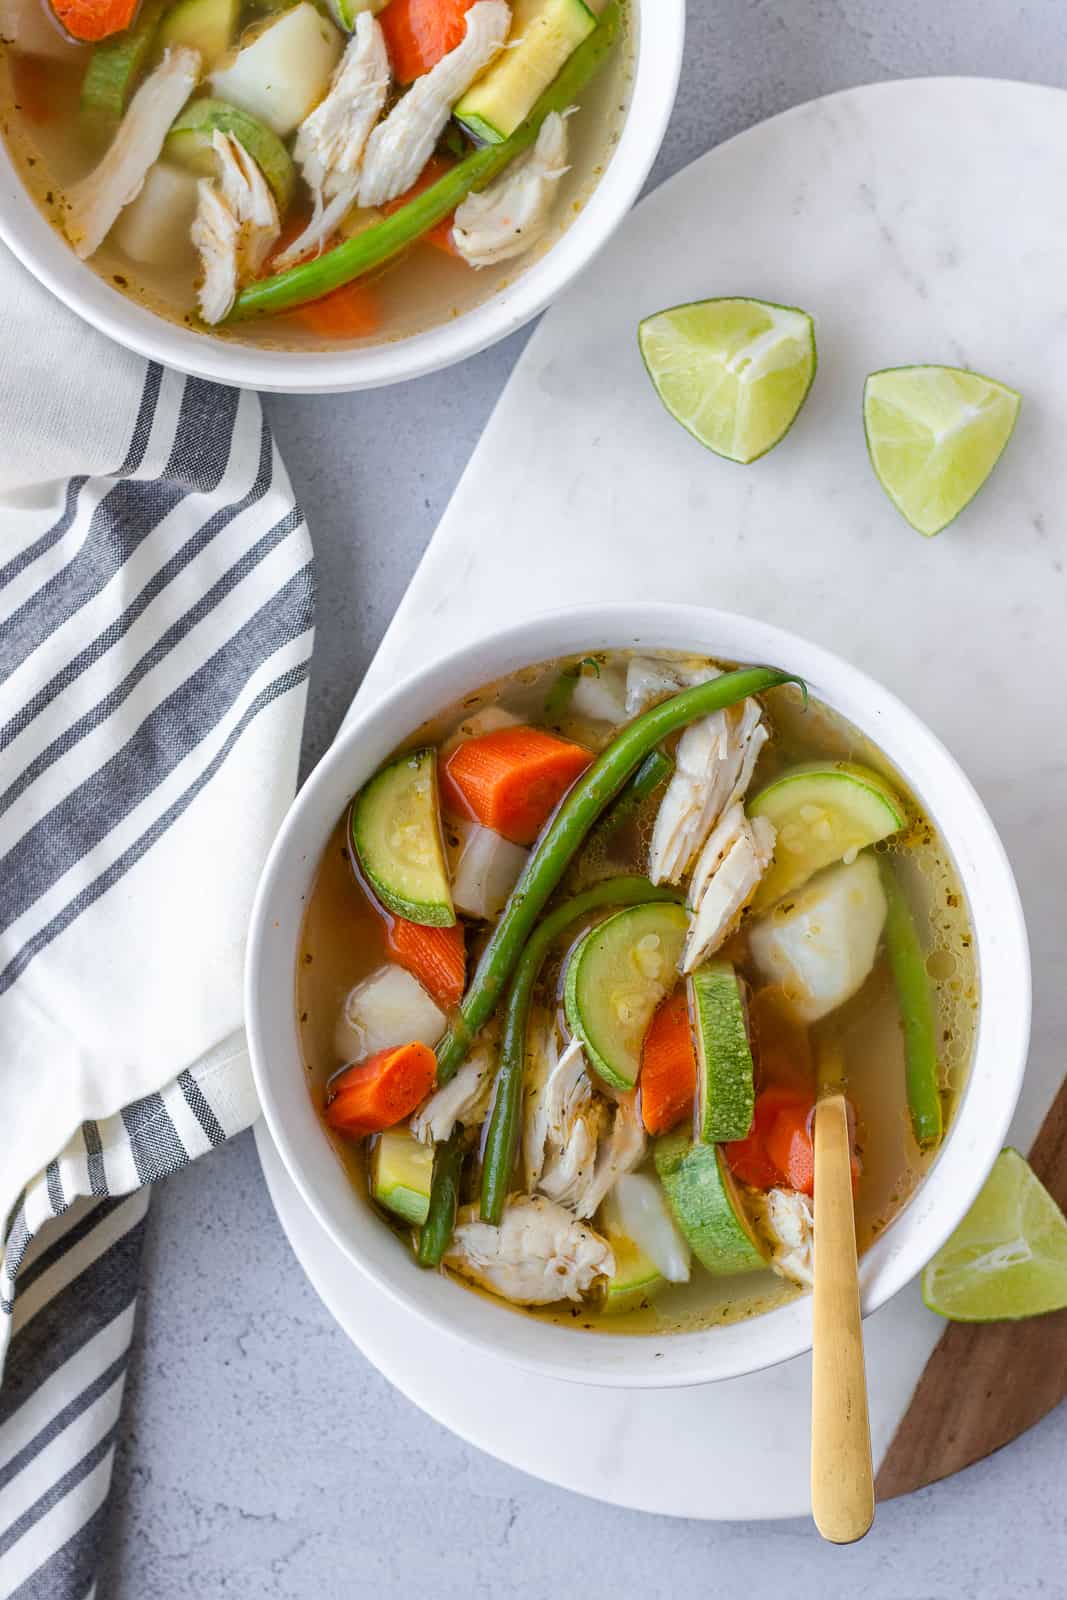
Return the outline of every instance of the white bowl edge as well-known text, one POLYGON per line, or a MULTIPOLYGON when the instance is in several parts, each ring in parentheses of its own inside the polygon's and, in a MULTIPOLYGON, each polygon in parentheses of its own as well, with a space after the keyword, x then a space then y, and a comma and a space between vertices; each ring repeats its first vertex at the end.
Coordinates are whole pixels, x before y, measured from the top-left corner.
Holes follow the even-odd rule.
POLYGON ((665 1387, 716 1381, 775 1364, 810 1348, 810 1300, 806 1297, 750 1320, 693 1333, 637 1338, 550 1326, 472 1295, 440 1275, 420 1271, 351 1187, 326 1138, 304 1083, 296 1034, 294 975, 303 906, 327 836, 354 790, 410 731, 458 697, 523 665, 593 647, 677 649, 746 662, 770 662, 803 676, 814 694, 870 736, 903 775, 949 844, 970 906, 979 969, 980 1008, 970 1075, 943 1149, 917 1193, 862 1260, 863 1313, 869 1314, 912 1279, 966 1213, 1002 1145, 1020 1090, 1029 1040, 1030 1000, 1029 952, 1021 905, 1003 845, 971 783, 939 740, 893 695, 833 654, 777 627, 729 613, 678 604, 623 604, 578 607, 524 622, 432 663, 353 716, 296 799, 268 858, 253 909, 246 967, 246 1016, 253 1070, 265 1117, 283 1160, 306 1203, 352 1264, 425 1322, 549 1377, 624 1387, 665 1387))

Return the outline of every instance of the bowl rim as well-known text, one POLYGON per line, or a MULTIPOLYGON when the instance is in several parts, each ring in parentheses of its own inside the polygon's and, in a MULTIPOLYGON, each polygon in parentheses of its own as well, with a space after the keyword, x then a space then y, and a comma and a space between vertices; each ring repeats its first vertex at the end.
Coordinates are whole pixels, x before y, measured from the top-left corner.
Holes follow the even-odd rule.
POLYGON ((352 1264, 425 1324, 545 1376, 625 1388, 668 1387, 728 1379, 777 1364, 811 1349, 811 1296, 802 1296, 759 1316, 695 1332, 636 1337, 561 1328, 532 1319, 419 1269, 354 1191, 331 1147, 302 1081, 292 987, 303 908, 286 903, 297 862, 307 889, 344 801, 401 739, 454 700, 511 670, 583 648, 693 649, 724 659, 773 662, 805 676, 816 696, 873 738, 921 800, 942 834, 968 897, 979 972, 980 1000, 970 1073, 946 1139, 928 1175, 860 1263, 863 1314, 868 1316, 915 1276, 963 1218, 1001 1149, 1020 1092, 1029 1043, 1031 1000, 1029 949, 1022 907, 1006 852, 982 801, 949 750, 901 700, 839 656, 786 630, 736 613, 682 604, 621 602, 569 607, 504 627, 434 659, 365 706, 357 705, 291 805, 264 867, 251 915, 245 973, 245 1016, 253 1075, 266 1124, 303 1201, 352 1264), (351 1218, 358 1229, 368 1219, 389 1246, 389 1254, 352 1237, 351 1218), (270 963, 283 976, 288 958, 289 989, 283 996, 267 978, 270 963), (279 1022, 289 1014, 289 1050, 278 1048, 279 1022), (315 1144, 330 1155, 326 1167, 308 1152, 315 1144), (296 1125, 317 1130, 304 1147, 296 1125), (914 760, 899 760, 900 743, 908 744, 914 760), (930 775, 940 786, 935 804, 929 792, 930 775), (338 1174, 349 1201, 338 1205, 338 1174))
POLYGON ((660 148, 677 94, 685 34, 685 0, 629 0, 634 34, 634 72, 629 103, 616 146, 583 208, 549 250, 508 284, 460 316, 412 335, 371 346, 333 351, 272 350, 222 339, 172 322, 123 294, 78 258, 38 206, 23 183, 5 140, 0 136, 0 239, 45 288, 105 335, 142 356, 202 379, 278 393, 341 393, 377 387, 422 376, 462 361, 513 333, 546 307, 603 247, 636 200, 660 148))

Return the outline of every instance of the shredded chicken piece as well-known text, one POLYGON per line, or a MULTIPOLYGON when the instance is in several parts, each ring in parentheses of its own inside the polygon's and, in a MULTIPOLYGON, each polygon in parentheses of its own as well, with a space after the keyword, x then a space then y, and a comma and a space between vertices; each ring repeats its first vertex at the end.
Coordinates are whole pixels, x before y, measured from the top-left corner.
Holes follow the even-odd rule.
POLYGON ((753 1197, 752 1204, 757 1224, 773 1250, 772 1265, 775 1271, 804 1287, 813 1286, 814 1222, 811 1203, 806 1195, 793 1190, 774 1188, 764 1196, 753 1197))
POLYGON ((647 1143, 644 1129, 636 1109, 636 1096, 631 1093, 618 1102, 610 1136, 601 1146, 592 1180, 586 1185, 576 1208, 576 1214, 581 1218, 592 1216, 603 1202, 619 1178, 633 1171, 644 1157, 647 1143))
POLYGON ((452 1079, 438 1089, 427 1099, 411 1121, 411 1130, 415 1138, 426 1144, 447 1141, 457 1124, 465 1128, 480 1126, 487 1113, 497 1059, 496 1053, 487 1042, 477 1046, 452 1079))
POLYGON ((314 207, 310 223, 276 260, 281 270, 322 247, 355 203, 359 188, 359 172, 367 142, 384 105, 391 78, 388 55, 382 30, 373 14, 365 10, 357 16, 355 30, 334 73, 328 94, 300 125, 293 152, 313 197, 314 207))
POLYGON ((580 1040, 572 1040, 561 1055, 556 1054, 554 1038, 547 1048, 552 1062, 539 1096, 530 1109, 531 1118, 543 1132, 537 1187, 557 1202, 575 1209, 594 1174, 598 1142, 604 1122, 602 1103, 593 1089, 580 1040))
POLYGON ((532 1193, 536 1188, 544 1167, 547 1126, 544 1099, 545 1084, 558 1058, 555 1020, 549 1012, 540 1010, 532 1017, 528 1029, 523 1089, 523 1119, 521 1139, 522 1162, 526 1189, 532 1193))
POLYGON ((199 80, 202 60, 198 51, 182 47, 167 49, 158 68, 138 88, 105 155, 94 170, 68 191, 65 227, 76 254, 83 260, 92 255, 103 241, 122 209, 138 196, 148 172, 158 158, 168 130, 199 80))
POLYGON ((218 179, 200 181, 197 213, 191 229, 191 237, 200 257, 203 277, 197 294, 204 321, 217 324, 229 313, 240 285, 257 274, 281 230, 275 200, 261 169, 236 137, 216 129, 211 140, 218 162, 218 179))
POLYGON ((654 883, 680 882, 720 817, 733 803, 744 797, 760 752, 768 737, 758 702, 748 698, 740 704, 709 715, 691 724, 680 738, 675 755, 676 768, 657 813, 650 850, 649 876, 654 883))
POLYGON ((466 12, 466 37, 428 72, 416 80, 385 119, 375 127, 366 144, 359 188, 359 203, 364 206, 382 205, 410 188, 422 172, 451 113, 452 106, 501 49, 509 32, 511 13, 506 0, 479 0, 466 12))
POLYGON ((475 1205, 462 1208, 452 1242, 444 1258, 447 1265, 464 1277, 516 1304, 543 1305, 565 1300, 582 1301, 599 1279, 615 1272, 614 1255, 609 1245, 592 1227, 544 1196, 509 1198, 499 1227, 480 1222, 475 1205))
POLYGON ((690 973, 718 948, 735 929, 743 911, 773 859, 776 830, 766 817, 747 818, 739 801, 729 807, 707 841, 695 867, 688 895, 690 922, 681 965, 683 973, 690 973))
POLYGON ((569 170, 566 163, 567 137, 564 115, 551 112, 542 125, 534 147, 482 191, 469 194, 455 211, 452 239, 462 258, 478 269, 524 254, 545 234, 559 179, 569 170))

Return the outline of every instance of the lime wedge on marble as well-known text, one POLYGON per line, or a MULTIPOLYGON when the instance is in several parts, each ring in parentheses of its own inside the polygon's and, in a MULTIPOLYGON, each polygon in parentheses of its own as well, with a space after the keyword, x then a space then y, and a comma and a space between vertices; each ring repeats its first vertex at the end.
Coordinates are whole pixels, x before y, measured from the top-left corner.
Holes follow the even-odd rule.
POLYGON ((923 1272, 922 1297, 930 1309, 951 1320, 977 1322, 1031 1317, 1067 1307, 1067 1218, 1017 1150, 1009 1148, 1002 1151, 970 1212, 923 1272))
POLYGON ((719 298, 673 307, 642 320, 638 332, 639 347, 657 393, 670 414, 712 452, 746 465, 769 451, 790 429, 811 387, 817 365, 813 321, 805 311, 753 299, 719 298))
POLYGON ((909 523, 921 533, 930 537, 942 531, 970 502, 991 473, 1014 429, 1020 405, 1019 393, 993 380, 967 370, 932 365, 887 369, 868 376, 864 393, 864 421, 871 462, 882 486, 909 523))

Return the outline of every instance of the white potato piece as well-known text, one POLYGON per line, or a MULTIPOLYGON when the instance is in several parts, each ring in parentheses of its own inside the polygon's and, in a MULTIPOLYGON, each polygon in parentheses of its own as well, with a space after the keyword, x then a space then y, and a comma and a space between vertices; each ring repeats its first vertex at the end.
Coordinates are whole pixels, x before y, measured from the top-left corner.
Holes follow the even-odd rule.
POLYGON ((340 1061, 347 1063, 363 1060, 379 1051, 415 1041, 434 1047, 446 1029, 446 1016, 413 976, 404 969, 394 965, 385 965, 354 987, 347 996, 335 1029, 335 1050, 340 1061))
POLYGON ((617 724, 627 720, 625 678, 620 670, 602 667, 599 673, 582 671, 576 682, 570 704, 570 711, 594 721, 601 721, 617 724))
POLYGON ((474 823, 449 823, 448 827, 460 840, 458 848, 450 851, 453 905, 461 914, 481 919, 494 918, 503 908, 528 859, 529 852, 489 829, 474 823))
POLYGON ((618 1177, 600 1212, 600 1222, 609 1239, 617 1233, 629 1238, 653 1263, 668 1282, 689 1282, 691 1269, 691 1248, 675 1223, 662 1187, 655 1178, 645 1173, 629 1173, 618 1177))
POLYGON ((256 116, 283 139, 292 133, 324 96, 341 53, 342 41, 337 29, 307 0, 303 0, 268 26, 227 65, 211 73, 212 94, 256 116))
POLYGON ((197 208, 198 180, 192 173, 164 162, 158 162, 149 170, 139 196, 121 213, 114 230, 115 241, 124 253, 136 261, 154 265, 177 264, 194 253, 189 231, 197 208))
POLYGON ((874 965, 887 912, 887 903, 876 860, 872 853, 864 853, 853 863, 828 868, 765 917, 751 924, 748 946, 759 971, 768 982, 783 986, 785 1002, 796 1020, 810 1025, 845 1003, 859 990, 874 965))

